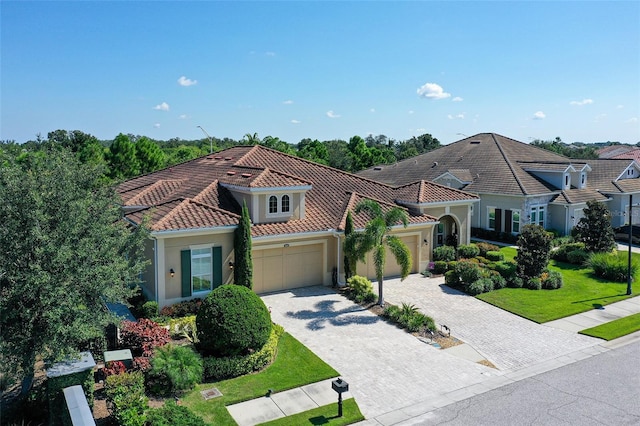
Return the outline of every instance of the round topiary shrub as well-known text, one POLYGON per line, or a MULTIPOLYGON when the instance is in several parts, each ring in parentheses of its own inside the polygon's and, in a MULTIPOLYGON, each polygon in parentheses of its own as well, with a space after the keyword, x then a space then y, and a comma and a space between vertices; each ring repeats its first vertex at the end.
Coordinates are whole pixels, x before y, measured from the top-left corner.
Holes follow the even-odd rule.
POLYGON ((225 356, 244 355, 260 349, 268 340, 272 325, 269 312, 263 301, 253 291, 246 287, 231 284, 218 287, 209 294, 202 303, 196 317, 196 323, 197 335, 199 340, 198 349, 208 355, 220 357, 225 356))

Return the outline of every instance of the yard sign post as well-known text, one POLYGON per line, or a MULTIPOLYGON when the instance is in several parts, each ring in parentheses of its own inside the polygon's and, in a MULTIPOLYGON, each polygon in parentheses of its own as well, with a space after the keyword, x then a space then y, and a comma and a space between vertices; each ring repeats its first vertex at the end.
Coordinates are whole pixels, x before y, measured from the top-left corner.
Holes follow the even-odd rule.
POLYGON ((632 193, 629 196, 629 219, 628 242, 628 277, 627 290, 626 294, 631 296, 632 292, 632 286, 631 265, 632 251, 631 247, 632 243, 632 200, 632 193))

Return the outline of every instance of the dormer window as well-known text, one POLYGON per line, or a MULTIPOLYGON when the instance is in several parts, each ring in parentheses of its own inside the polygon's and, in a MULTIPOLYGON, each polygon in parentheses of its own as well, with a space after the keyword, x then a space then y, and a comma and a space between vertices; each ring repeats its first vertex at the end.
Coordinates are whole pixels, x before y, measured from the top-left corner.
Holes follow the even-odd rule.
POLYGON ((270 195, 268 198, 268 215, 272 216, 287 215, 291 212, 291 198, 289 194, 285 194, 280 196, 276 195, 270 195))
POLYGON ((586 182, 586 175, 585 173, 581 173, 581 187, 584 187, 586 182))
POLYGON ((565 174, 565 181, 564 185, 566 189, 567 188, 569 187, 569 181, 570 183, 569 176, 568 174, 565 174))

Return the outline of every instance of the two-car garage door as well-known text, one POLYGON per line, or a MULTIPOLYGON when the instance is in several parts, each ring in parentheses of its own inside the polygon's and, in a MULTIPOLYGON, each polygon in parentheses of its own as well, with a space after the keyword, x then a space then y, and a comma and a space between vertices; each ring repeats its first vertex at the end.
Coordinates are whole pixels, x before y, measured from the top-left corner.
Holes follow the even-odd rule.
POLYGON ((324 244, 319 244, 294 245, 287 247, 281 247, 261 249, 254 248, 253 253, 254 279, 254 292, 263 293, 301 287, 323 284, 324 278, 324 244))

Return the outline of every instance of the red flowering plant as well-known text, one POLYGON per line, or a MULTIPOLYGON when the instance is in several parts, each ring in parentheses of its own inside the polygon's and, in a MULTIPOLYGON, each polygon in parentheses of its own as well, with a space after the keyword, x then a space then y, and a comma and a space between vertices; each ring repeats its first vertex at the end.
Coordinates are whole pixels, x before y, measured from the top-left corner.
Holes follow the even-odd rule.
POLYGON ((167 344, 170 340, 170 335, 168 330, 153 321, 145 318, 141 318, 137 322, 127 321, 122 322, 120 333, 121 341, 122 346, 130 348, 134 357, 137 356, 149 357, 153 355, 154 348, 167 344))

